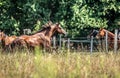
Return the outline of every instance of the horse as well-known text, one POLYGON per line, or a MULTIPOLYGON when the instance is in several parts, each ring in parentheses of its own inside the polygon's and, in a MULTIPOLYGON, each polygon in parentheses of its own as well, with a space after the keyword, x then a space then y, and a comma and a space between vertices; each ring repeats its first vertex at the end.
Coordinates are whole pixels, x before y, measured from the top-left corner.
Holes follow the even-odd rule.
POLYGON ((89 35, 86 37, 89 39, 93 36, 94 39, 95 37, 94 41, 95 41, 93 44, 93 48, 94 48, 98 51, 99 50, 98 47, 98 39, 96 37, 99 31, 95 29, 91 30, 89 35))
MULTIPOLYGON (((108 33, 108 40, 107 38, 108 41, 109 49, 113 49, 114 47, 114 42, 115 34, 114 34, 111 32, 103 28, 100 28, 98 35, 97 33, 97 38, 99 38, 103 39, 105 36, 107 31, 108 33)), ((116 41, 118 42, 118 50, 120 46, 120 40, 116 41)))
POLYGON ((51 46, 51 39, 52 37, 55 33, 64 34, 65 36, 66 32, 63 28, 62 28, 60 24, 58 23, 53 24, 52 22, 48 22, 47 24, 43 25, 42 29, 39 31, 31 35, 22 35, 19 37, 15 39, 13 43, 17 43, 21 45, 27 46, 27 48, 31 50, 31 49, 35 50, 33 49, 37 46, 44 48, 43 47, 47 49, 49 49, 51 46))
POLYGON ((93 30, 92 29, 90 33, 87 37, 87 38, 91 38, 92 36, 95 37, 96 37, 99 31, 94 29, 93 30))
POLYGON ((0 32, 0 38, 1 46, 3 51, 10 50, 11 50, 11 46, 9 45, 18 37, 14 35, 10 36, 7 36, 4 32, 0 32))

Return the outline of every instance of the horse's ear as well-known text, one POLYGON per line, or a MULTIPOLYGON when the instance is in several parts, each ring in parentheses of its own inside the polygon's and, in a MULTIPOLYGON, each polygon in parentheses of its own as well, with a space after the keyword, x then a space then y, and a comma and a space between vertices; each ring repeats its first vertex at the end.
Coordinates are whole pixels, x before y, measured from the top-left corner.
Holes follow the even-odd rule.
POLYGON ((50 22, 47 23, 41 27, 46 28, 50 26, 49 23, 50 22))
POLYGON ((56 23, 56 26, 59 26, 60 24, 61 23, 56 23))
POLYGON ((100 30, 103 30, 103 28, 100 28, 100 30))
POLYGON ((47 28, 49 26, 47 25, 43 25, 42 28, 47 28))
POLYGON ((46 24, 41 26, 43 27, 41 28, 47 28, 46 24))
POLYGON ((53 24, 51 20, 50 22, 49 20, 48 25, 52 25, 53 24))
POLYGON ((49 21, 49 22, 45 24, 45 28, 49 27, 53 24, 52 21, 49 21))

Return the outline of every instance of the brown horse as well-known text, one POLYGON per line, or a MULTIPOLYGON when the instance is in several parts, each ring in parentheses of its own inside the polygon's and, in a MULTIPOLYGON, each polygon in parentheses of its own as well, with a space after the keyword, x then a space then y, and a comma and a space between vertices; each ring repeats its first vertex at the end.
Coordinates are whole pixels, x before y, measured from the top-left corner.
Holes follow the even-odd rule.
POLYGON ((17 37, 15 35, 11 36, 7 36, 7 35, 3 33, 5 32, 0 32, 0 38, 1 46, 4 51, 8 49, 9 50, 11 50, 11 46, 10 45, 17 37))
MULTIPOLYGON (((109 44, 109 49, 113 49, 114 47, 114 42, 115 34, 114 34, 111 32, 105 29, 101 28, 100 28, 99 32, 96 37, 101 39, 105 37, 107 31, 108 33, 108 44, 109 42, 108 46, 109 44)), ((120 40, 118 40, 118 49, 120 46, 120 40)))
POLYGON ((61 27, 59 23, 53 24, 52 22, 48 22, 47 24, 43 26, 42 30, 39 31, 31 35, 23 35, 14 40, 14 43, 16 43, 20 45, 27 46, 28 49, 32 49, 31 48, 33 49, 37 46, 48 48, 52 47, 51 46, 51 40, 52 36, 56 33, 62 34, 66 34, 66 31, 61 27))

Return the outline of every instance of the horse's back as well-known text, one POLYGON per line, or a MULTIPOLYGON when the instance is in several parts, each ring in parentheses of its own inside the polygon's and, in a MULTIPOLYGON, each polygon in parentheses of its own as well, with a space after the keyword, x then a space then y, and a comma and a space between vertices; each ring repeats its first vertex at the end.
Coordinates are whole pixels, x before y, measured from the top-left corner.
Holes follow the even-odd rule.
POLYGON ((12 35, 14 36, 9 36, 5 38, 5 45, 8 45, 12 43, 17 37, 17 36, 12 35))
POLYGON ((25 42, 26 41, 28 45, 33 46, 38 46, 42 44, 44 39, 39 36, 30 36, 29 38, 26 38, 25 42))

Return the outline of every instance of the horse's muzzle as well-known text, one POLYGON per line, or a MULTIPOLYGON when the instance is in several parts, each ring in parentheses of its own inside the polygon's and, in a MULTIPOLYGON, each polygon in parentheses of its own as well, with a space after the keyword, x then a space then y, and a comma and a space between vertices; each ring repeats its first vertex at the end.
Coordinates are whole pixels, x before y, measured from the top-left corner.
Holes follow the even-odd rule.
POLYGON ((96 35, 96 39, 99 39, 101 37, 97 36, 96 35))
POLYGON ((67 34, 67 33, 63 28, 62 30, 62 34, 66 36, 67 34))
POLYGON ((69 34, 66 32, 63 34, 66 36, 69 34))

